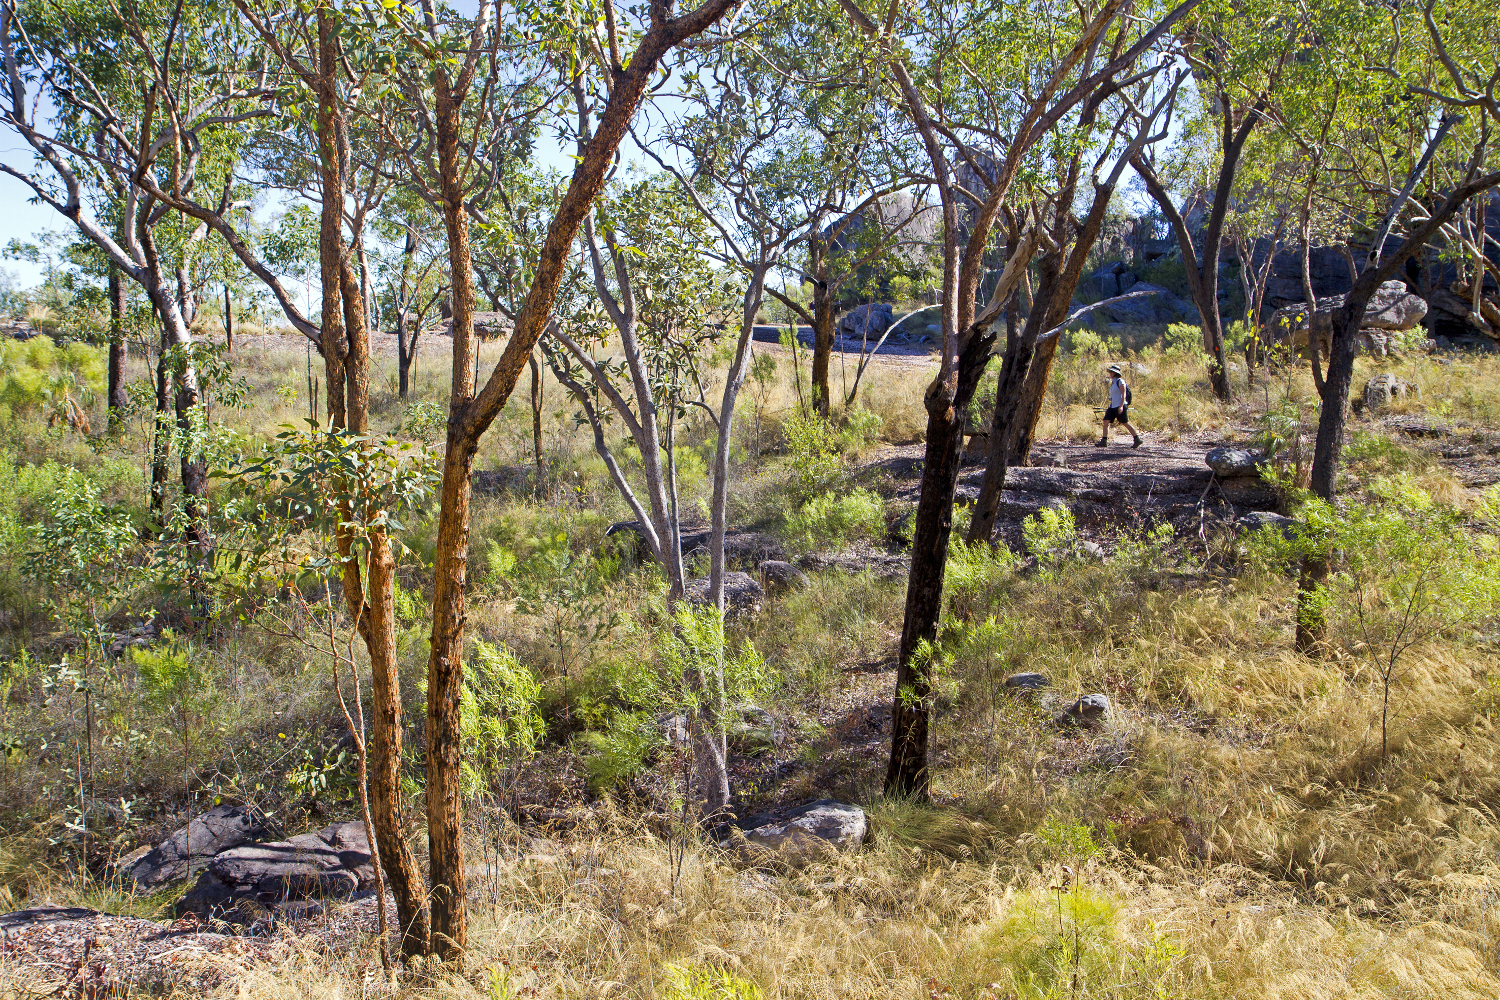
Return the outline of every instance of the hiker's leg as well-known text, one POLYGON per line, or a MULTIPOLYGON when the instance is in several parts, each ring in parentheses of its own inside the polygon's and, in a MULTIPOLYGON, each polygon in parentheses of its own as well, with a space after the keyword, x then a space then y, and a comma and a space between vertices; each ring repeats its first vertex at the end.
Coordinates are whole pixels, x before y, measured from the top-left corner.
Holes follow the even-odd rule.
POLYGON ((1129 421, 1122 421, 1121 426, 1131 434, 1133 438, 1139 438, 1140 436, 1138 432, 1129 421))

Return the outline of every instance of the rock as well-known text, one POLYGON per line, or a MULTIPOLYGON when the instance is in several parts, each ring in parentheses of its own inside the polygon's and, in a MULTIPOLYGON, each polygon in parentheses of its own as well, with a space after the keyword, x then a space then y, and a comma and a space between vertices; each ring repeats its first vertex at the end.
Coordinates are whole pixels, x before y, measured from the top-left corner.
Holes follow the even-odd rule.
MULTIPOLYGON (((1427 314, 1429 305, 1422 298, 1408 291, 1404 281, 1387 281, 1378 288, 1367 304, 1361 328, 1403 331, 1418 327, 1427 314)), ((1329 297, 1338 299, 1338 305, 1343 305, 1343 297, 1329 297)))
POLYGON ((1103 560, 1106 556, 1105 551, 1101 545, 1092 541, 1086 539, 1079 542, 1079 547, 1083 555, 1087 556, 1094 559, 1103 560))
POLYGON ((139 858, 125 873, 137 891, 151 892, 188 877, 189 850, 195 872, 200 870, 216 856, 225 851, 250 842, 268 832, 264 819, 259 812, 248 806, 222 804, 194 817, 188 825, 178 830, 156 847, 139 858))
POLYGON ((0 941, 21 930, 41 925, 70 922, 100 916, 100 911, 81 907, 44 906, 0 914, 0 941))
POLYGON ((1140 375, 1147 376, 1153 374, 1153 370, 1147 365, 1137 362, 1131 362, 1130 367, 1133 372, 1140 375))
MULTIPOLYGON (((1318 336, 1320 354, 1326 360, 1329 354, 1333 312, 1344 305, 1346 295, 1330 295, 1319 298, 1315 312, 1309 324, 1306 303, 1300 303, 1277 310, 1266 325, 1265 337, 1268 341, 1288 344, 1294 351, 1306 354, 1310 330, 1318 336)), ((1371 331, 1406 331, 1420 325, 1428 311, 1428 302, 1407 291, 1404 282, 1388 281, 1380 286, 1369 300, 1360 330, 1367 335, 1371 331)))
MULTIPOLYGON (((724 573, 724 601, 726 617, 758 614, 765 591, 761 584, 744 572, 735 571, 724 573)), ((692 602, 704 605, 709 604, 709 579, 704 577, 690 581, 686 587, 686 598, 692 602)))
POLYGON ((1098 728, 1107 722, 1112 713, 1112 707, 1107 696, 1101 693, 1096 693, 1083 696, 1053 720, 1053 724, 1060 727, 1080 727, 1090 729, 1098 728))
POLYGON ((1409 395, 1420 395, 1420 390, 1391 373, 1383 373, 1369 379, 1366 384, 1363 397, 1365 411, 1372 414, 1399 399, 1404 399, 1409 395))
POLYGON ((1258 476, 1260 467, 1265 461, 1264 457, 1254 452, 1242 449, 1227 447, 1219 447, 1209 451, 1205 457, 1206 464, 1212 469, 1215 475, 1226 479, 1258 476))
POLYGON ((855 307, 847 312, 839 319, 836 329, 836 336, 856 340, 867 339, 872 342, 878 339, 895 320, 894 308, 889 303, 874 303, 855 307))
POLYGON ((1050 681, 1044 674, 1034 672, 1024 672, 1009 676, 1003 683, 1003 688, 1012 694, 1018 695, 1030 694, 1052 685, 1050 681))
MULTIPOLYGON (((1180 299, 1164 287, 1138 280, 1127 290, 1131 293, 1150 293, 1099 308, 1094 312, 1098 317, 1108 322, 1136 325, 1146 325, 1173 322, 1184 318, 1184 309, 1180 299)), ((1124 293, 1114 292, 1104 298, 1124 293)))
POLYGON ((764 560, 759 565, 762 585, 767 593, 780 593, 803 588, 810 585, 811 579, 793 564, 782 560, 764 560))
POLYGON ((663 739, 669 746, 676 747, 687 746, 690 740, 688 719, 685 715, 677 714, 669 714, 656 717, 656 724, 663 739))
POLYGON ((255 843, 229 849, 212 858, 194 886, 174 907, 177 918, 191 913, 203 918, 216 918, 248 926, 265 917, 261 909, 275 913, 274 907, 293 901, 348 897, 375 884, 370 851, 362 821, 330 825, 318 833, 301 834, 284 841, 255 843))
POLYGON ((1292 518, 1271 512, 1261 511, 1249 511, 1239 516, 1237 523, 1240 530, 1246 532, 1258 531, 1263 528, 1278 528, 1286 538, 1291 539, 1295 537, 1296 531, 1296 521, 1292 518))
POLYGON ((747 821, 741 833, 747 846, 777 853, 785 860, 794 861, 811 859, 831 850, 847 851, 855 849, 862 845, 868 833, 868 822, 865 812, 858 807, 826 799, 810 803, 774 817, 760 817, 747 821))

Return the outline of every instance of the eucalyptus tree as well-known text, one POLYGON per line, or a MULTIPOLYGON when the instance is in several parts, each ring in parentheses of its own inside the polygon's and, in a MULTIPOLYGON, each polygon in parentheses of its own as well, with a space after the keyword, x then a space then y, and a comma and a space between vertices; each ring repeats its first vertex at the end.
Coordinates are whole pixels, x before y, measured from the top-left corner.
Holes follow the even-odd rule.
POLYGON ((442 227, 430 205, 406 187, 396 187, 383 204, 373 224, 383 243, 371 250, 377 276, 384 284, 385 312, 393 318, 397 341, 398 397, 404 401, 409 394, 422 338, 439 304, 448 293, 442 227))
POLYGON ((218 11, 150 3, 121 8, 48 0, 36 4, 0 4, 0 38, 6 70, 3 100, 5 125, 25 142, 33 162, 0 162, 0 169, 24 182, 42 202, 68 220, 124 276, 142 288, 160 320, 164 345, 176 358, 171 370, 178 430, 182 437, 181 474, 190 542, 201 555, 212 548, 202 503, 207 478, 199 449, 193 444, 200 390, 190 351, 191 301, 161 237, 176 220, 171 201, 203 192, 222 206, 244 122, 265 114, 258 101, 270 93, 244 51, 220 44, 218 11), (44 99, 54 111, 50 121, 37 113, 44 99))
MULTIPOLYGON (((972 510, 968 542, 991 541, 1008 467, 1027 453, 1045 385, 1060 331, 1089 255, 1102 230, 1110 202, 1128 160, 1147 144, 1165 137, 1167 128, 1156 129, 1175 99, 1182 75, 1153 90, 1154 75, 1140 82, 1132 93, 1098 89, 1082 103, 1075 120, 1060 124, 1030 184, 1033 191, 1051 182, 1033 202, 1032 215, 1043 234, 1037 241, 1043 246, 1035 264, 1038 281, 1024 325, 1010 331, 1004 351, 987 441, 988 453, 979 496, 972 510), (1090 209, 1082 221, 1074 215, 1080 181, 1086 177, 1092 189, 1090 209), (1032 365, 1040 363, 1033 381, 1032 365)), ((1157 68, 1164 69, 1173 56, 1162 52, 1157 68)))
MULTIPOLYGON (((579 299, 577 311, 560 317, 542 346, 556 378, 572 393, 592 431, 594 446, 619 492, 635 514, 643 537, 668 578, 668 601, 675 605, 686 598, 677 462, 679 436, 693 409, 703 410, 724 441, 733 409, 715 411, 709 396, 707 367, 725 326, 722 280, 706 253, 711 227, 667 178, 640 180, 601 197, 584 225, 583 246, 595 295, 579 299), (625 428, 641 466, 644 500, 633 486, 606 437, 607 407, 625 428), (610 347, 618 339, 618 356, 610 347)), ((705 818, 717 817, 728 805, 729 789, 718 686, 694 667, 685 679, 698 700, 689 717, 695 777, 687 797, 705 818)), ((719 543, 721 576, 716 604, 722 612, 722 535, 719 543)))
MULTIPOLYGON (((380 126, 389 60, 390 32, 372 31, 367 10, 319 2, 309 13, 237 0, 238 11, 273 55, 282 85, 279 96, 288 107, 274 178, 315 195, 319 208, 318 255, 321 296, 317 343, 324 365, 330 436, 368 435, 370 364, 366 230, 392 184, 382 170, 391 139, 380 126)), ((388 875, 396 902, 404 954, 423 954, 431 947, 431 922, 424 879, 402 828, 403 796, 400 784, 404 735, 394 601, 395 557, 387 523, 366 521, 351 515, 339 522, 335 532, 345 604, 370 658, 373 701, 367 791, 380 864, 388 875)))
MULTIPOLYGON (((816 229, 825 206, 813 200, 821 189, 806 182, 818 157, 809 155, 808 135, 797 124, 799 88, 782 76, 758 76, 730 46, 704 57, 679 95, 687 108, 641 146, 673 180, 635 184, 584 224, 584 244, 598 301, 622 345, 623 361, 616 367, 598 357, 599 337, 587 345, 572 333, 578 324, 560 324, 553 334, 568 352, 548 352, 555 372, 580 402, 594 433, 595 446, 638 519, 649 547, 667 572, 671 599, 680 600, 686 592, 676 496, 674 425, 686 403, 707 416, 714 439, 707 603, 724 613, 725 540, 736 402, 751 360, 751 343, 769 277, 797 241, 816 229), (641 456, 649 504, 642 504, 610 453, 601 416, 589 399, 601 391, 630 433, 641 456), (734 328, 729 366, 718 399, 713 401, 700 369, 705 350, 734 328), (739 291, 737 327, 729 298, 739 291), (629 388, 615 386, 617 373, 629 388)), ((695 665, 684 679, 700 701, 691 726, 699 808, 706 817, 720 816, 730 799, 722 719, 723 671, 707 679, 695 665)))
POLYGON ((509 399, 542 333, 552 324, 554 306, 580 227, 613 164, 621 141, 664 57, 680 43, 711 30, 735 5, 733 0, 709 0, 676 16, 664 0, 622 15, 609 0, 603 4, 603 33, 596 20, 580 26, 568 12, 530 4, 498 13, 489 0, 481 0, 474 18, 460 18, 424 2, 419 20, 409 20, 403 7, 388 5, 378 14, 404 39, 404 92, 426 124, 434 156, 422 162, 429 185, 439 197, 448 240, 453 309, 451 392, 434 568, 433 619, 428 673, 427 806, 434 950, 449 960, 462 956, 467 940, 466 880, 461 826, 460 729, 472 466, 481 438, 509 399), (474 289, 466 197, 474 163, 464 143, 464 107, 494 101, 501 108, 500 121, 525 110, 504 98, 533 96, 542 70, 528 59, 554 59, 565 79, 577 58, 597 61, 607 97, 535 256, 531 279, 503 354, 481 387, 476 373, 477 347, 473 322, 474 289))
MULTIPOLYGON (((910 245, 921 237, 923 217, 933 214, 924 197, 897 196, 910 183, 908 165, 913 150, 891 136, 892 116, 878 94, 879 67, 864 49, 858 29, 841 21, 830 22, 826 6, 815 1, 778 5, 752 41, 734 46, 732 60, 719 60, 719 76, 731 71, 735 79, 716 111, 721 132, 735 126, 749 128, 754 140, 745 148, 762 147, 766 141, 745 115, 753 103, 769 109, 772 99, 786 110, 777 120, 797 144, 784 143, 778 155, 787 171, 796 157, 796 179, 778 192, 783 218, 804 217, 782 257, 781 271, 796 279, 798 290, 767 285, 767 293, 813 330, 810 381, 815 409, 826 419, 832 407, 831 362, 839 304, 870 269, 904 259, 927 260, 931 247, 910 245), (810 302, 801 298, 800 285, 811 286, 810 302)), ((699 72, 692 84, 712 84, 684 95, 697 106, 725 85, 699 72)))
POLYGON ((1371 21, 1361 6, 1343 3, 1325 8, 1321 43, 1344 47, 1349 65, 1374 68, 1387 86, 1370 92, 1362 134, 1371 146, 1381 145, 1390 131, 1413 128, 1427 139, 1400 186, 1387 185, 1371 206, 1372 233, 1363 270, 1332 318, 1331 352, 1324 384, 1311 477, 1311 490, 1325 500, 1336 494, 1358 332, 1370 297, 1414 256, 1438 240, 1463 249, 1463 231, 1454 225, 1470 201, 1500 185, 1500 159, 1491 141, 1491 130, 1500 125, 1500 107, 1494 92, 1500 73, 1500 35, 1496 35, 1492 13, 1484 5, 1456 0, 1436 17, 1434 7, 1389 10, 1385 19, 1371 21))
POLYGON ((1187 138, 1207 146, 1206 164, 1196 172, 1190 163, 1184 181, 1195 198, 1200 185, 1208 185, 1212 191, 1199 242, 1169 189, 1174 185, 1152 150, 1141 150, 1132 159, 1132 165, 1168 222, 1178 244, 1190 292, 1200 316, 1211 384, 1219 400, 1233 397, 1227 367, 1224 322, 1219 303, 1219 274, 1226 216, 1245 145, 1253 130, 1265 121, 1267 109, 1285 83, 1285 72, 1308 42, 1306 10, 1295 0, 1213 0, 1202 5, 1178 37, 1180 54, 1192 68, 1196 85, 1188 94, 1196 100, 1187 123, 1187 138))
POLYGON ((885 88, 910 124, 911 139, 926 152, 928 179, 939 199, 943 218, 942 341, 939 371, 923 398, 928 417, 921 492, 913 527, 912 559, 899 653, 891 758, 885 784, 886 794, 926 796, 929 786, 927 751, 934 658, 962 437, 962 418, 987 363, 996 334, 990 329, 1019 283, 1043 234, 1032 221, 1015 227, 1004 263, 992 271, 991 237, 1025 162, 1036 146, 1095 92, 1135 82, 1138 61, 1199 2, 1188 0, 1158 20, 1126 15, 1125 0, 1110 0, 1096 9, 1026 7, 996 11, 987 4, 936 4, 922 8, 920 17, 900 17, 898 3, 873 16, 853 0, 838 0, 846 15, 886 60, 885 88), (986 302, 979 301, 983 285, 991 286, 986 302))

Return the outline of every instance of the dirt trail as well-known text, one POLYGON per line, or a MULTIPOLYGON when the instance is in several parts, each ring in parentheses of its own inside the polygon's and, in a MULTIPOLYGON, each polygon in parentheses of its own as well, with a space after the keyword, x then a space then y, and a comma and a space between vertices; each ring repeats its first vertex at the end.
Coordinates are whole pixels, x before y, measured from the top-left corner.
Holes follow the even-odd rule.
MULTIPOLYGON (((1058 442, 1042 442, 1033 451, 1031 467, 1009 469, 999 511, 999 533, 1007 542, 1019 543, 1020 522, 1044 506, 1062 504, 1071 510, 1085 535, 1166 521, 1179 531, 1192 533, 1251 511, 1275 511, 1277 503, 1274 493, 1256 479, 1220 479, 1206 466, 1207 451, 1225 443, 1216 436, 1205 435, 1171 442, 1156 442, 1149 433, 1142 447, 1133 450, 1125 437, 1106 448, 1058 442)), ((921 444, 884 448, 863 468, 864 475, 885 473, 894 487, 893 499, 914 504, 918 497, 923 451, 921 444)), ((970 441, 956 494, 959 503, 977 500, 983 476, 983 440, 970 441)))

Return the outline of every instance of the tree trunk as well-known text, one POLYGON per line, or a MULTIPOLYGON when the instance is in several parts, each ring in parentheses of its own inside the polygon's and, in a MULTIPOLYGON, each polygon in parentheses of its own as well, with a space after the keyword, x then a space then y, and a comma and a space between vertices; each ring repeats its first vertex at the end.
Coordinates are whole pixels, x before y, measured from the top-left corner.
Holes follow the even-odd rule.
POLYGON ((813 283, 813 320, 814 346, 811 371, 811 383, 817 414, 825 419, 829 417, 831 404, 830 365, 834 336, 834 307, 833 292, 829 282, 825 248, 820 252, 813 283))
POLYGON ((957 388, 950 400, 938 381, 928 390, 928 425, 920 497, 914 521, 911 567, 898 658, 897 691, 893 707, 892 751, 884 790, 887 796, 927 798, 930 786, 927 757, 931 704, 931 664, 914 660, 919 644, 935 642, 941 611, 946 563, 952 525, 952 509, 962 443, 962 412, 969 405, 988 360, 994 333, 969 330, 968 342, 959 354, 957 388))
POLYGON ((536 493, 540 497, 546 477, 547 463, 543 448, 542 422, 543 408, 543 389, 539 363, 533 351, 529 361, 531 378, 530 393, 534 458, 537 472, 536 493))
POLYGON ((110 316, 107 396, 108 418, 108 427, 111 432, 117 432, 123 428, 123 415, 128 405, 124 374, 128 350, 124 333, 124 316, 126 305, 126 291, 117 267, 110 266, 108 282, 108 293, 110 316))
POLYGON ((160 346, 155 375, 155 403, 153 413, 152 465, 150 503, 153 519, 159 530, 164 530, 166 525, 165 501, 170 441, 170 424, 168 420, 169 399, 167 390, 169 355, 169 341, 164 331, 160 339, 160 346))
POLYGON ((226 352, 232 353, 233 347, 233 329, 234 323, 232 311, 232 302, 230 288, 226 285, 224 289, 224 321, 226 341, 226 352))
POLYGON ((1021 408, 1026 380, 1036 353, 1038 337, 1056 323, 1054 303, 1061 261, 1061 250, 1044 256, 1040 263, 1040 284, 1030 312, 1021 330, 1008 339, 997 386, 995 403, 987 439, 987 460, 979 496, 974 509, 967 541, 971 544, 980 541, 988 542, 992 538, 1010 458, 1010 444, 1021 408))
POLYGON ((424 880, 413 850, 401 831, 405 810, 400 785, 404 727, 395 636, 394 585, 395 562, 388 539, 383 532, 372 532, 369 538, 367 594, 369 599, 361 618, 361 631, 370 657, 373 695, 371 752, 368 788, 380 860, 395 899, 403 953, 409 957, 427 953, 431 928, 424 880))
POLYGON ((465 427, 466 410, 475 393, 475 363, 477 355, 473 325, 474 297, 471 251, 461 174, 461 96, 451 93, 446 73, 435 73, 435 119, 442 214, 448 239, 452 310, 452 360, 450 409, 437 542, 434 559, 433 629, 428 671, 427 716, 427 807, 433 950, 447 962, 460 958, 467 947, 466 878, 462 832, 460 704, 464 669, 464 631, 472 464, 477 441, 465 427))

